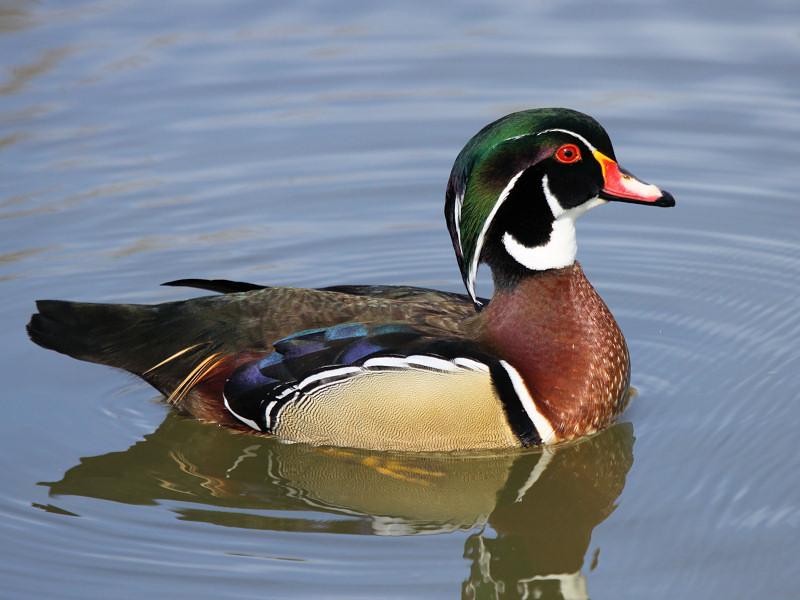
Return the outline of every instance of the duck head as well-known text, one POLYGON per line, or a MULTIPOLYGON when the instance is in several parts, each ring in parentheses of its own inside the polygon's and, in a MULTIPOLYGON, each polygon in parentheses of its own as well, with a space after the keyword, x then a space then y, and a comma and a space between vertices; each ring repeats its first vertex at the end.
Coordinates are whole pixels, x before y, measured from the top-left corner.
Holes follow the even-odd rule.
POLYGON ((476 306, 481 306, 475 294, 475 281, 479 263, 486 263, 491 269, 496 289, 512 288, 521 278, 539 271, 567 267, 575 261, 577 250, 574 223, 576 218, 591 208, 610 201, 617 201, 667 207, 675 204, 670 194, 637 178, 617 164, 609 137, 601 125, 588 115, 566 108, 543 108, 512 113, 486 126, 469 141, 457 157, 447 186, 445 214, 465 286, 476 306))

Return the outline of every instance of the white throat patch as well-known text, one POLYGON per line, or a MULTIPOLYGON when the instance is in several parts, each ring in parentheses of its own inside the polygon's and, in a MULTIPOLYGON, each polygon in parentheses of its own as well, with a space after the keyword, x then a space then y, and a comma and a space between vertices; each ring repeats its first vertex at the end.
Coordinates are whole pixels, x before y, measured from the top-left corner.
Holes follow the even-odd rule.
POLYGON ((531 270, 542 270, 562 268, 571 265, 575 261, 577 254, 577 245, 575 229, 575 220, 591 208, 608 202, 596 197, 572 209, 564 209, 549 188, 548 178, 546 174, 542 179, 542 185, 544 194, 554 218, 550 239, 545 245, 530 247, 524 245, 508 232, 503 235, 502 242, 509 255, 520 264, 531 270))

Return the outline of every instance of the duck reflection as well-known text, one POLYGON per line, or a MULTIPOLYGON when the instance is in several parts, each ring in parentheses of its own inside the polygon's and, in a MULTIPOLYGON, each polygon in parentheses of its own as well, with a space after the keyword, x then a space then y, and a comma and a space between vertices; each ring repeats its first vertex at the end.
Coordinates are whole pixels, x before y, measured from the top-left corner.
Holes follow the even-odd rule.
POLYGON ((339 534, 416 535, 455 531, 477 531, 466 540, 465 555, 471 562, 470 573, 462 588, 463 598, 588 598, 582 568, 593 529, 613 512, 632 462, 633 433, 630 424, 618 424, 591 438, 553 449, 485 454, 405 454, 316 447, 239 434, 205 425, 171 413, 156 431, 127 450, 83 459, 59 481, 48 483, 51 496, 76 495, 132 504, 171 503, 181 518, 232 527, 339 534))
POLYGON ((623 490, 626 476, 633 462, 633 434, 631 424, 619 424, 598 435, 569 446, 544 450, 537 457, 523 457, 515 463, 497 497, 497 504, 487 519, 494 532, 493 536, 486 531, 474 534, 467 541, 465 555, 472 560, 470 576, 463 586, 463 598, 559 598, 570 599, 589 598, 585 578, 581 571, 593 529, 613 512, 616 500, 623 490))

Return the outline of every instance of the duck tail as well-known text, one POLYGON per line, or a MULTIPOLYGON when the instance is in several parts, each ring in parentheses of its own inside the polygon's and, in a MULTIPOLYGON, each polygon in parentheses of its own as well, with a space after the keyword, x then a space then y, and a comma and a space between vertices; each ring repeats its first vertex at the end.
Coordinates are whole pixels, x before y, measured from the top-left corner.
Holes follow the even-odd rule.
POLYGON ((164 394, 173 405, 199 418, 236 427, 238 422, 230 422, 221 400, 222 386, 230 373, 239 365, 265 353, 252 351, 234 352, 226 341, 230 335, 219 321, 203 316, 203 311, 198 311, 195 304, 187 306, 185 301, 153 305, 85 303, 55 300, 41 300, 36 303, 38 312, 33 314, 26 328, 30 339, 40 346, 82 360, 122 369, 142 378, 164 394))
POLYGON ((50 300, 39 300, 36 304, 39 313, 33 314, 26 328, 30 339, 38 345, 81 360, 121 368, 141 376, 147 368, 145 360, 137 350, 147 336, 148 324, 152 322, 151 312, 154 307, 125 304, 113 305, 50 300))

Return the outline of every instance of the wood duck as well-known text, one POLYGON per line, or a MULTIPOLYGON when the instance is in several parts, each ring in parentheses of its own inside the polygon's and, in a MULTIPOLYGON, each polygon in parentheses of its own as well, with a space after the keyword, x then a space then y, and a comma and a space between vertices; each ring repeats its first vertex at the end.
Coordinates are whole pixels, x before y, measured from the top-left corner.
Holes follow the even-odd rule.
POLYGON ((545 108, 512 113, 486 126, 467 142, 455 161, 446 191, 445 214, 467 295, 403 286, 339 286, 317 289, 266 287, 223 280, 183 280, 167 283, 221 292, 217 295, 155 305, 99 304, 42 300, 26 329, 34 343, 74 357, 127 370, 151 383, 177 408, 197 418, 234 429, 318 445, 416 451, 441 451, 529 446, 562 442, 595 432, 615 422, 627 403, 630 378, 629 352, 617 323, 576 262, 575 218, 610 200, 657 206, 674 206, 672 195, 638 179, 617 164, 608 134, 592 117, 566 108, 545 108), (490 302, 476 297, 475 282, 480 262, 490 267, 495 289, 490 302))

